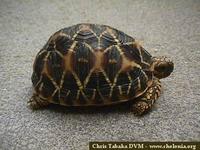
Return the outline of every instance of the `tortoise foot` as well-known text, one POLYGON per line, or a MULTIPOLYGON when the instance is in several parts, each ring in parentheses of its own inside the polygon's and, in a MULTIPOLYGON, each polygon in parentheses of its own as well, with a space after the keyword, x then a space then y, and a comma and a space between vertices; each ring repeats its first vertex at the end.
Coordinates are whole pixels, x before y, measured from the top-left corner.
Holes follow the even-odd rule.
POLYGON ((49 103, 47 100, 43 99, 36 95, 33 95, 28 102, 28 107, 32 109, 38 109, 46 106, 50 104, 49 103))
POLYGON ((150 108, 149 104, 143 101, 140 101, 136 103, 132 106, 132 110, 133 112, 136 116, 140 116, 146 114, 150 109, 150 108))
POLYGON ((135 102, 137 103, 134 103, 132 109, 133 107, 133 112, 137 115, 141 115, 145 114, 151 110, 155 102, 158 98, 160 96, 161 90, 161 84, 159 80, 160 79, 154 78, 153 81, 152 85, 149 88, 142 97, 135 102))

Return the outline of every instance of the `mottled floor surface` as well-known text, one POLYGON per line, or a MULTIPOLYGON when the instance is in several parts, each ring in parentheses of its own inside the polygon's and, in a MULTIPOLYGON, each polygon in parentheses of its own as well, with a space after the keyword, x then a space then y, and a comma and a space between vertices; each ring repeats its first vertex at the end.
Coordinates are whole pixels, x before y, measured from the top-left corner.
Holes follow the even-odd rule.
POLYGON ((200 1, 182 1, 168 0, 156 1, 108 0, 101 1, 93 0, 89 1, 74 0, 61 2, 50 0, 37 1, 33 0, 1 0, 0 5, 0 114, 0 150, 29 150, 49 149, 54 150, 87 149, 89 141, 109 141, 113 140, 136 141, 194 141, 200 139, 200 49, 200 1), (169 56, 174 60, 175 66, 174 73, 168 78, 162 80, 164 91, 162 95, 157 102, 155 109, 152 112, 141 118, 137 118, 128 110, 126 106, 113 107, 87 111, 88 110, 67 109, 63 107, 53 106, 43 110, 33 111, 27 108, 27 101, 31 95, 31 82, 30 78, 32 71, 32 65, 35 55, 48 39, 50 35, 61 28, 81 22, 86 22, 106 24, 117 28, 144 42, 144 47, 150 52, 155 55, 165 55, 169 56))

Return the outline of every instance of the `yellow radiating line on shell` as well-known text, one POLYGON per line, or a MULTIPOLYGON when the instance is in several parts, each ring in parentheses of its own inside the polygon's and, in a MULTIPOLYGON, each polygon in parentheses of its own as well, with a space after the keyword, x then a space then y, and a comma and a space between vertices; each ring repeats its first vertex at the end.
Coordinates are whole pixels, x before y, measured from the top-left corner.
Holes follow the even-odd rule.
POLYGON ((100 47, 101 37, 106 33, 108 32, 105 30, 99 35, 98 46, 99 47, 100 47))
POLYGON ((109 92, 109 97, 111 97, 113 92, 113 88, 115 87, 117 80, 118 77, 121 71, 122 70, 119 70, 116 75, 114 79, 112 86, 111 84, 110 94, 109 92))
POLYGON ((81 91, 83 88, 82 84, 80 80, 74 71, 71 71, 71 72, 75 79, 78 86, 81 91))
POLYGON ((94 69, 95 68, 91 69, 89 73, 85 79, 84 82, 83 86, 86 87, 87 84, 90 78, 92 73, 93 73, 94 69))
POLYGON ((117 42, 117 45, 120 45, 121 44, 119 40, 117 38, 113 33, 112 31, 114 30, 107 28, 108 33, 114 38, 115 42, 117 42))
POLYGON ((120 45, 115 45, 115 46, 119 52, 121 56, 124 56, 124 52, 122 50, 119 46, 120 45))
POLYGON ((89 29, 95 36, 98 40, 98 43, 100 41, 100 37, 98 37, 96 33, 91 29, 89 29))
POLYGON ((51 96, 52 98, 55 94, 59 89, 55 89, 51 96))
POLYGON ((76 41, 74 41, 71 46, 68 50, 72 52, 74 52, 74 48, 78 42, 76 41))
POLYGON ((60 89, 61 89, 63 85, 64 81, 64 79, 66 72, 64 70, 61 78, 60 85, 60 87, 59 85, 60 89))
POLYGON ((81 30, 79 30, 73 35, 72 40, 74 40, 75 39, 81 30))
POLYGON ((67 97, 69 95, 71 91, 69 89, 66 95, 67 97))
POLYGON ((35 86, 36 88, 41 81, 42 79, 42 74, 41 73, 39 81, 38 81, 35 86))
POLYGON ((146 81, 148 81, 148 77, 145 72, 141 69, 141 71, 145 77, 146 79, 146 81))
POLYGON ((80 91, 85 99, 88 101, 88 99, 84 92, 83 91, 84 86, 83 88, 82 84, 80 80, 74 71, 71 71, 71 72, 75 79, 80 91))
POLYGON ((62 36, 66 37, 71 38, 70 35, 67 34, 62 31, 60 32, 60 36, 62 36))
POLYGON ((89 47, 89 49, 93 54, 94 52, 94 51, 92 47, 88 44, 84 42, 83 43, 88 49, 89 47))
POLYGON ((56 53, 62 58, 64 57, 62 53, 58 50, 56 49, 56 45, 54 40, 54 48, 56 53))
POLYGON ((43 51, 42 49, 41 53, 40 51, 36 57, 38 57, 44 53, 45 52, 46 52, 48 51, 44 49, 43 51))
MULTIPOLYGON (((59 87, 52 77, 50 76, 47 70, 44 71, 45 74, 51 81, 57 90, 58 88, 59 90, 59 87)), ((50 52, 48 52, 44 59, 44 66, 43 70, 46 69, 47 69, 47 61, 50 54, 50 52)))
POLYGON ((101 69, 101 71, 103 74, 106 80, 109 84, 110 87, 112 84, 107 75, 105 71, 103 70, 105 69, 101 69))
POLYGON ((138 82, 138 88, 140 91, 141 87, 141 82, 139 78, 140 77, 137 78, 138 82))
POLYGON ((130 92, 131 86, 131 83, 129 83, 127 92, 127 96, 130 92))
POLYGON ((130 82, 132 82, 131 76, 130 75, 128 71, 127 74, 127 75, 130 82))
POLYGON ((121 86, 118 86, 119 91, 120 95, 124 94, 122 93, 122 89, 121 86))
POLYGON ((80 95, 80 90, 77 91, 76 100, 78 100, 80 95))
POLYGON ((140 57, 142 63, 147 65, 150 66, 150 64, 149 64, 143 60, 143 59, 141 51, 141 47, 138 41, 136 41, 132 44, 135 44, 137 49, 138 49, 140 57))
POLYGON ((40 93, 41 92, 43 87, 43 83, 41 83, 39 89, 40 93))
POLYGON ((96 89, 93 89, 93 94, 91 99, 93 99, 91 100, 95 99, 96 93, 96 89))
POLYGON ((110 49, 116 45, 112 45, 108 47, 102 52, 105 53, 110 50, 112 50, 110 49))
POLYGON ((64 57, 62 53, 61 53, 57 50, 54 51, 62 58, 64 57))
POLYGON ((46 56, 45 57, 43 61, 45 61, 46 64, 46 60, 47 61, 50 54, 50 51, 48 51, 46 56))

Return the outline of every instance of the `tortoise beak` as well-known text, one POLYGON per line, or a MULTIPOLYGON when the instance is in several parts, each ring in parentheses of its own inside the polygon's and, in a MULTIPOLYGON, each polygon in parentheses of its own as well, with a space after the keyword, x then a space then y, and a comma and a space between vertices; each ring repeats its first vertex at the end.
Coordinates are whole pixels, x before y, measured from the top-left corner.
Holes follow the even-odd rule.
POLYGON ((169 62, 168 65, 165 70, 163 74, 163 78, 167 77, 173 72, 174 68, 174 64, 171 62, 169 62))

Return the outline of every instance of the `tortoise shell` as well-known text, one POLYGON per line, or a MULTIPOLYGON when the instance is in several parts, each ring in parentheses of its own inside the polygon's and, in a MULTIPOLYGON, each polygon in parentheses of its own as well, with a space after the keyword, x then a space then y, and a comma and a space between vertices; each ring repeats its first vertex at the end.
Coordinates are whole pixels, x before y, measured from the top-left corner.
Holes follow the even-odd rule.
POLYGON ((138 97, 143 94, 152 83, 153 74, 150 67, 152 62, 152 56, 141 46, 137 43, 135 39, 120 31, 109 26, 93 24, 78 24, 60 30, 51 36, 49 40, 39 52, 36 57, 33 68, 32 80, 35 93, 39 94, 39 97, 53 103, 69 106, 98 105, 106 105, 128 101, 138 97))

